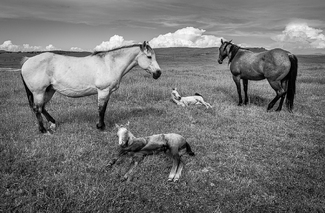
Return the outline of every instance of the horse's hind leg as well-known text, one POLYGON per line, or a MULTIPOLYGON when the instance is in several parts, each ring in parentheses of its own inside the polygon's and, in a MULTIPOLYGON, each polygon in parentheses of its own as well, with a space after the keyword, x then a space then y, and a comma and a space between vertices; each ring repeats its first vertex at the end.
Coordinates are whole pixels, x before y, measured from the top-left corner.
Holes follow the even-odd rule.
POLYGON ((248 79, 243 79, 244 92, 245 96, 244 104, 247 105, 248 101, 248 96, 247 92, 248 88, 248 79))
POLYGON ((44 96, 44 103, 42 109, 42 113, 50 124, 50 127, 49 127, 51 131, 55 131, 56 127, 56 122, 53 117, 49 114, 45 108, 45 104, 52 98, 55 92, 55 91, 52 86, 49 86, 46 90, 44 96))
POLYGON ((45 127, 44 126, 42 115, 43 106, 44 94, 34 94, 34 103, 33 108, 32 108, 35 114, 38 121, 39 127, 39 131, 42 133, 46 133, 47 131, 45 127))
POLYGON ((281 97, 279 105, 277 109, 275 110, 277 111, 281 111, 283 104, 286 94, 287 88, 287 84, 288 82, 284 80, 283 82, 282 80, 282 87, 284 88, 285 92, 281 97))
POLYGON ((237 89, 238 97, 239 99, 238 106, 241 106, 243 101, 242 102, 241 88, 240 81, 240 77, 238 74, 237 76, 233 75, 233 79, 236 85, 237 89))
MULTIPOLYGON (((269 104, 267 108, 267 112, 268 111, 273 108, 273 107, 277 101, 281 98, 285 98, 284 97, 286 93, 283 88, 280 81, 272 81, 268 80, 271 86, 276 92, 276 96, 269 104)), ((281 100, 280 103, 278 110, 280 107, 280 111, 281 110, 283 102, 282 103, 281 105, 281 100)))

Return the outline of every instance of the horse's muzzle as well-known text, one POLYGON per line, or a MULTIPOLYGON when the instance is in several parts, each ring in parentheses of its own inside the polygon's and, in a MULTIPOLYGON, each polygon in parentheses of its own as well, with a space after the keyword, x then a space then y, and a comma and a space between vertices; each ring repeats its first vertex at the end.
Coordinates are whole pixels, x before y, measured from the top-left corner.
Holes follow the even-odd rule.
POLYGON ((218 63, 221 64, 223 63, 223 60, 219 59, 218 58, 218 63))
POLYGON ((161 70, 157 70, 157 71, 153 73, 153 77, 154 79, 158 79, 161 75, 161 70))

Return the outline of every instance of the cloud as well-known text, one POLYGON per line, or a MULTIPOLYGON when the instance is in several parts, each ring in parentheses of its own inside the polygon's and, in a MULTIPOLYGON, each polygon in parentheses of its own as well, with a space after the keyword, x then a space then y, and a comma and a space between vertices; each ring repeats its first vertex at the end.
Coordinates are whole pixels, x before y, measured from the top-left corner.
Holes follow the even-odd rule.
POLYGON ((325 35, 321 32, 323 32, 323 30, 310 27, 305 23, 292 23, 287 25, 284 31, 280 34, 273 37, 271 38, 275 41, 279 43, 283 46, 285 47, 289 47, 301 49, 324 49, 325 47, 325 35))
POLYGON ((198 47, 202 48, 209 47, 213 47, 220 46, 220 41, 222 37, 218 37, 211 35, 203 35, 204 31, 206 30, 191 27, 187 27, 178 30, 173 33, 169 33, 162 35, 157 36, 159 37, 154 38, 150 41, 150 45, 155 48, 174 47, 198 47))
POLYGON ((19 45, 13 44, 11 40, 6 40, 8 41, 4 41, 3 44, 0 45, 0 49, 8 51, 42 51, 51 50, 55 50, 58 48, 56 48, 51 44, 43 48, 40 46, 32 46, 28 44, 19 45))
POLYGON ((49 44, 49 45, 44 48, 49 51, 53 50, 57 50, 58 49, 51 44, 49 44))
POLYGON ((103 51, 112 49, 123 46, 128 45, 130 45, 134 43, 133 41, 125 41, 123 37, 118 35, 114 35, 108 40, 110 41, 104 41, 99 45, 98 45, 93 49, 96 51, 103 51))
POLYGON ((81 48, 77 47, 71 47, 70 50, 73 51, 80 52, 85 51, 81 48))
POLYGON ((2 45, 0 45, 0 49, 10 51, 17 51, 19 50, 19 46, 18 45, 14 45, 11 40, 6 40, 8 41, 4 41, 2 45))

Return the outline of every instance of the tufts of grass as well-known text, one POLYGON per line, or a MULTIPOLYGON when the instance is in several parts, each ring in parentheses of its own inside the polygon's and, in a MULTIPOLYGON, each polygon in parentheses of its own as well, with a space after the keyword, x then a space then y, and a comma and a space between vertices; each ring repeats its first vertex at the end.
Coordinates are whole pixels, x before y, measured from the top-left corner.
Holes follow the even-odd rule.
POLYGON ((95 126, 97 119, 97 104, 96 96, 72 99, 56 94, 46 108, 58 122, 58 128, 54 135, 42 135, 37 132, 36 118, 28 106, 26 95, 18 72, 0 72, 0 212, 322 212, 325 208, 324 142, 325 111, 324 104, 323 69, 317 69, 325 64, 311 62, 311 58, 300 58, 294 113, 290 115, 285 108, 280 112, 266 112, 267 104, 276 96, 267 81, 249 82, 249 105, 237 107, 238 99, 236 89, 227 65, 217 65, 215 49, 182 49, 157 50, 158 61, 163 71, 161 78, 156 80, 140 69, 135 69, 123 78, 119 90, 112 94, 107 109, 105 131, 98 131, 95 126), (130 120, 130 130, 137 136, 173 132, 181 134, 187 139, 197 156, 182 156, 186 165, 179 183, 168 183, 167 178, 172 165, 171 159, 162 154, 146 157, 135 173, 133 181, 129 183, 121 181, 121 177, 129 167, 130 158, 126 156, 111 169, 106 166, 117 148, 117 140, 115 123, 123 124, 130 120), (197 92, 203 95, 204 99, 213 105, 213 109, 207 109, 203 106, 194 106, 187 108, 182 108, 170 102, 170 92, 172 87, 177 87, 181 95, 187 96, 197 92))

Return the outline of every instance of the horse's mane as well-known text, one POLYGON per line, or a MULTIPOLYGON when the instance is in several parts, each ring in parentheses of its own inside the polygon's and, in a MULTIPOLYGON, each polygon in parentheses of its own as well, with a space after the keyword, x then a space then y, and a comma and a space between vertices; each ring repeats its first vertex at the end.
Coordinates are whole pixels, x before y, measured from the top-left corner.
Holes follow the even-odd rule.
POLYGON ((95 56, 104 57, 107 53, 116 51, 122 49, 126 48, 130 48, 138 46, 139 46, 140 48, 141 44, 133 44, 131 45, 123 46, 115 48, 110 50, 100 51, 96 51, 91 54, 93 56, 95 56))
POLYGON ((231 45, 230 50, 229 52, 231 53, 231 57, 229 58, 228 63, 229 64, 231 63, 233 59, 236 55, 240 48, 241 49, 245 49, 243 48, 242 48, 234 44, 230 43, 231 45))

